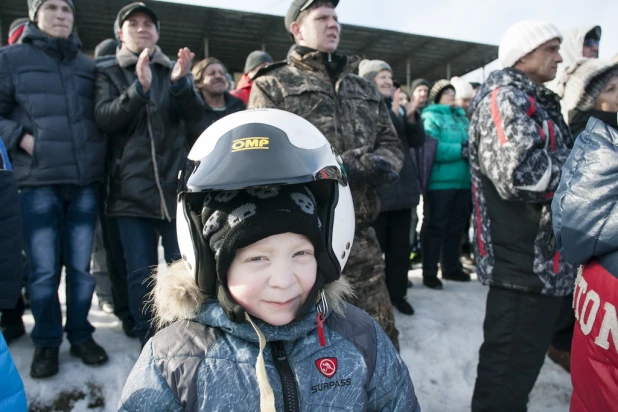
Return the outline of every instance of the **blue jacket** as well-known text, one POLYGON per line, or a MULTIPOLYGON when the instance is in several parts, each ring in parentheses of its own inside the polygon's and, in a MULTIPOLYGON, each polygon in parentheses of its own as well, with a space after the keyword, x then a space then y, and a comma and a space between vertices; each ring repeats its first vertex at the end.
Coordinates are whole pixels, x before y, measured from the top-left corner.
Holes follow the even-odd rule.
POLYGON ((558 246, 566 260, 577 265, 584 264, 594 257, 614 276, 618 277, 618 210, 616 212, 618 187, 618 127, 616 123, 616 113, 612 113, 614 123, 611 127, 595 117, 590 118, 584 131, 579 135, 563 169, 561 181, 552 204, 553 226, 558 246))
MULTIPOLYGON (((324 324, 325 346, 320 346, 316 325, 315 309, 302 318, 280 327, 269 325, 258 319, 254 320, 268 342, 263 352, 268 383, 272 387, 277 411, 284 411, 283 381, 289 383, 285 388, 296 387, 299 411, 382 411, 421 412, 407 368, 388 338, 375 321, 359 309, 342 301, 338 306, 342 309, 329 315, 324 324)), ((229 320, 218 301, 212 300, 201 306, 192 321, 178 321, 159 332, 145 346, 124 387, 120 404, 120 411, 260 411, 260 391, 256 376, 256 362, 259 352, 258 335, 249 322, 235 323, 229 320)), ((182 305, 171 302, 176 288, 169 283, 161 288, 158 279, 155 291, 155 302, 163 302, 166 309, 182 305), (162 299, 159 292, 171 295, 162 299)), ((333 299, 329 299, 329 307, 337 307, 333 299)), ((176 274, 165 273, 166 281, 176 274)), ((184 273, 184 278, 194 281, 184 273)), ((182 294, 185 299, 189 292, 182 294)))
POLYGON ((94 62, 78 50, 82 45, 74 33, 69 39, 51 38, 42 33, 34 24, 29 23, 24 31, 21 43, 0 49, 0 133, 12 158, 14 173, 20 187, 62 184, 86 185, 103 180, 106 144, 94 121, 94 62), (19 147, 21 139, 26 132, 34 136, 34 151, 32 157, 19 147))
POLYGON ((5 411, 18 412, 27 411, 27 406, 26 397, 22 380, 16 368, 3 336, 0 332, 0 411, 5 411))

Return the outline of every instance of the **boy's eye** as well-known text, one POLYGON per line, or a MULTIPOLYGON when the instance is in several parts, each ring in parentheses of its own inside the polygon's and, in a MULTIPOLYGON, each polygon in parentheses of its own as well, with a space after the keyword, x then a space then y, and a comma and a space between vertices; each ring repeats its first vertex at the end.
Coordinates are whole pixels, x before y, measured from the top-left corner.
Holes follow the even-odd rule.
POLYGON ((309 251, 299 251, 295 253, 294 256, 309 256, 313 254, 309 251))
POLYGON ((252 257, 246 260, 252 262, 257 262, 262 261, 267 259, 263 256, 255 256, 257 257, 252 257))

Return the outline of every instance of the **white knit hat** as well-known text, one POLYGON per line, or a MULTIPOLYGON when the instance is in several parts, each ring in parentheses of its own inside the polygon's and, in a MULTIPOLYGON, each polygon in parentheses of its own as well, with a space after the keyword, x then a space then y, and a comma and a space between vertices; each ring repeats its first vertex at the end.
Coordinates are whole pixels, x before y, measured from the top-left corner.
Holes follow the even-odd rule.
POLYGON ((461 99, 470 99, 474 97, 473 88, 471 84, 465 80, 459 77, 452 77, 450 81, 454 87, 456 92, 456 98, 461 99))
POLYGON ((392 69, 390 65, 384 61, 378 60, 371 60, 365 59, 360 62, 359 67, 359 76, 360 76, 372 82, 379 72, 383 70, 387 70, 393 73, 392 69))
POLYGON ((601 60, 593 58, 583 58, 575 61, 571 66, 567 67, 559 80, 556 89, 556 93, 562 97, 561 104, 567 113, 574 109, 585 111, 591 110, 594 106, 596 99, 611 78, 618 75, 618 64, 614 64, 601 60))
POLYGON ((543 44, 553 39, 558 39, 562 41, 562 34, 554 24, 544 21, 524 20, 516 23, 508 28, 502 37, 499 47, 499 60, 504 68, 511 67, 515 65, 517 61, 543 44))

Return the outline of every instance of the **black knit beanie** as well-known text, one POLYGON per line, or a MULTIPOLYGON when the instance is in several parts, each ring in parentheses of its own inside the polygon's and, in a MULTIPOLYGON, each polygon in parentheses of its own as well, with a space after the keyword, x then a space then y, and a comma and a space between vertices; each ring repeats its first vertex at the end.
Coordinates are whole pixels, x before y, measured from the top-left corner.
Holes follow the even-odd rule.
MULTIPOLYGON (((217 289, 217 298, 231 320, 241 323, 244 319, 244 311, 230 296, 227 286, 227 273, 237 251, 267 237, 288 232, 306 236, 314 246, 316 259, 325 250, 321 233, 321 224, 315 199, 307 185, 290 185, 288 186, 271 186, 257 187, 244 190, 210 192, 204 200, 201 218, 203 225, 202 233, 213 254, 216 263, 217 289)), ((318 275, 314 289, 324 284, 323 279, 318 275)), ((312 296, 314 301, 317 293, 311 293, 307 303, 311 305, 312 296)))
MULTIPOLYGON (((27 3, 28 4, 29 16, 30 20, 34 22, 35 21, 38 10, 46 0, 28 0, 27 3)), ((73 0, 62 0, 64 1, 69 5, 72 10, 73 14, 75 14, 75 9, 74 5, 73 0)))

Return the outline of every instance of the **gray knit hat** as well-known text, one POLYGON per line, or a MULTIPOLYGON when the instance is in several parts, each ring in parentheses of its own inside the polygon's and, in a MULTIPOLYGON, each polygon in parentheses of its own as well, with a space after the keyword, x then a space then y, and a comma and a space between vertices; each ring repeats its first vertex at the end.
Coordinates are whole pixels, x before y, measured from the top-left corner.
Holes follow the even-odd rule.
POLYGON ((416 89, 417 88, 422 85, 426 86, 429 90, 430 87, 430 84, 428 80, 422 78, 418 78, 413 81, 410 86, 410 93, 412 93, 413 94, 416 89))
POLYGON ((437 81, 431 88, 428 96, 428 100, 429 104, 438 104, 441 96, 444 91, 449 88, 455 91, 455 88, 449 80, 443 79, 437 81))
POLYGON ((257 50, 250 53, 247 58, 244 68, 244 74, 249 72, 258 66, 264 63, 272 63, 273 61, 272 57, 267 53, 263 51, 257 50))
POLYGON ((606 85, 611 78, 618 75, 618 64, 612 64, 602 60, 591 58, 583 58, 576 61, 567 68, 566 68, 557 85, 556 91, 558 95, 562 97, 561 103, 565 111, 569 112, 575 109, 582 111, 590 110, 594 107, 595 101, 606 85))
MULTIPOLYGON (((39 9, 46 0, 28 0, 27 3, 28 4, 29 16, 30 20, 34 22, 36 18, 36 15, 39 9)), ((71 8, 74 15, 75 13, 75 8, 73 2, 73 0, 62 0, 65 1, 71 8)))
POLYGON ((374 79, 379 72, 383 70, 387 70, 393 73, 391 66, 387 63, 383 61, 379 60, 369 60, 365 59, 360 62, 359 67, 359 76, 373 82, 374 79))

